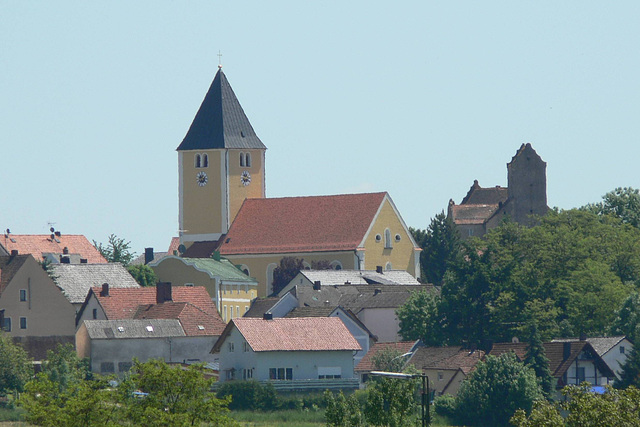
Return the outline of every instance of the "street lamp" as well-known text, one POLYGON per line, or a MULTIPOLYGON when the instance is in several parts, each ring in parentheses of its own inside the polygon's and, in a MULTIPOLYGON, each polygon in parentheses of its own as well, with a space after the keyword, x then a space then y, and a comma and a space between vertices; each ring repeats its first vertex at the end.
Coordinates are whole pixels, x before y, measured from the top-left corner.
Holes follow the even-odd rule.
POLYGON ((427 375, 423 373, 421 374, 408 374, 395 372, 377 371, 371 371, 369 375, 374 375, 399 379, 413 379, 422 378, 421 408, 422 412, 422 426, 425 427, 430 425, 430 414, 428 406, 429 385, 429 379, 427 375))

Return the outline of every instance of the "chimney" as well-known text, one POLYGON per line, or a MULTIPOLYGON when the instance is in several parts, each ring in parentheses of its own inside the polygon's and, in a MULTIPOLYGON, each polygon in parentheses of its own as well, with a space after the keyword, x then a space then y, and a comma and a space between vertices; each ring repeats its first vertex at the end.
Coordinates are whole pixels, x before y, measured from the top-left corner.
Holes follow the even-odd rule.
POLYGON ((103 283, 102 286, 102 290, 100 291, 100 295, 101 297, 105 297, 109 296, 109 284, 107 283, 103 283))
POLYGON ((376 272, 379 274, 383 274, 383 267, 381 266, 376 266, 376 272))
POLYGON ((217 261, 220 261, 221 259, 220 253, 219 251, 215 251, 211 254, 211 258, 217 261))
POLYGON ((61 237, 61 232, 57 231, 55 231, 54 234, 56 237, 61 237))
POLYGON ((144 264, 146 265, 153 261, 154 257, 154 252, 153 248, 145 248, 145 253, 144 264))
POLYGON ((563 345, 563 361, 566 361, 569 357, 571 353, 571 342, 564 342, 563 345))
POLYGON ((60 261, 61 264, 70 264, 71 262, 70 257, 67 255, 63 256, 61 256, 60 261))
POLYGON ((161 304, 168 301, 171 302, 172 300, 172 287, 171 282, 158 282, 156 286, 156 303, 161 304))
POLYGON ((69 250, 68 247, 65 246, 63 249, 63 254, 67 255, 69 254, 69 250))
POLYGON ((20 252, 16 249, 12 249, 14 250, 11 250, 11 257, 14 257, 18 255, 19 253, 20 252))
POLYGON ((263 320, 273 320, 273 314, 269 312, 265 312, 263 315, 263 320))
POLYGON ((587 339, 587 335, 585 333, 581 333, 583 334, 580 334, 579 339, 581 341, 586 341, 587 339))
POLYGON ((87 264, 88 262, 87 258, 81 258, 80 261, 81 264, 87 264))
POLYGON ((313 286, 313 290, 317 290, 317 291, 321 290, 321 281, 314 281, 313 286))

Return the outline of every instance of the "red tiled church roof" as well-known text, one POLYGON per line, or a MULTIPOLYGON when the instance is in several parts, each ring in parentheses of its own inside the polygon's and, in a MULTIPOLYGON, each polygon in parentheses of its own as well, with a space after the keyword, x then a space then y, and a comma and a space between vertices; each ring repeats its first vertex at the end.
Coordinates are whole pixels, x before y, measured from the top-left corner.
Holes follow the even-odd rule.
POLYGON ((69 254, 79 254, 82 258, 86 258, 88 263, 92 264, 101 263, 106 263, 107 261, 87 238, 82 235, 65 235, 63 234, 52 239, 50 235, 33 235, 5 234, 0 236, 0 243, 10 254, 12 250, 18 250, 18 254, 32 254, 37 261, 43 259, 43 254, 47 253, 62 254, 66 246, 69 254))
POLYGON ((269 351, 313 351, 362 350, 359 344, 340 319, 336 317, 324 317, 322 318, 277 318, 270 320, 251 318, 236 318, 231 321, 211 352, 218 352, 225 338, 230 332, 232 327, 236 327, 255 352, 269 351))
POLYGON ((245 200, 220 248, 222 255, 241 254, 353 250, 360 245, 387 194, 377 193, 300 197, 249 199, 245 200))

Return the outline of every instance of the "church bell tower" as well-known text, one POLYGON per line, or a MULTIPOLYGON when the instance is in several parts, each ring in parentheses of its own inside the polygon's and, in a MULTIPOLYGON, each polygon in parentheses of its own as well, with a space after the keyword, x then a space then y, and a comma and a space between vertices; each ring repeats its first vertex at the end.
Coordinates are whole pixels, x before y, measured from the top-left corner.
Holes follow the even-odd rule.
POLYGON ((265 198, 265 157, 266 147, 257 136, 244 112, 220 66, 210 87, 185 137, 177 149, 179 173, 179 215, 180 243, 188 247, 194 242, 219 240, 222 235, 226 234, 242 204, 246 198, 265 198))

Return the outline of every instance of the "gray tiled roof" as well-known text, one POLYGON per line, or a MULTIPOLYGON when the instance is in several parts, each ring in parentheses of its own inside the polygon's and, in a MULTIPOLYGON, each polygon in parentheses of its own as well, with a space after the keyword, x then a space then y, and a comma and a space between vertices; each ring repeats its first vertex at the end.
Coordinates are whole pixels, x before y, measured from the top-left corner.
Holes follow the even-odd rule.
POLYGON ((252 149, 266 149, 252 127, 223 72, 219 69, 192 123, 185 137, 177 150, 192 150, 225 148, 252 149))
POLYGON ((342 285, 348 282, 354 285, 379 284, 394 285, 420 285, 416 278, 404 270, 385 270, 382 274, 378 273, 374 270, 304 270, 299 272, 306 277, 310 282, 320 281, 322 285, 342 285))
MULTIPOLYGON (((590 337, 585 340, 590 343, 598 355, 602 356, 610 350, 621 341, 627 337, 624 336, 614 336, 610 337, 590 337)), ((565 338, 563 339, 555 339, 551 342, 575 342, 580 340, 577 338, 565 338)))
POLYGON ((138 338, 154 338, 177 337, 186 336, 179 320, 175 319, 146 319, 142 320, 124 319, 119 320, 84 320, 90 339, 115 339, 138 338))
POLYGON ((273 307, 280 299, 279 297, 269 297, 267 298, 258 298, 253 301, 249 310, 242 316, 245 317, 258 318, 262 318, 264 314, 272 309, 273 307))
POLYGON ((57 264, 52 266, 54 276, 57 276, 56 283, 62 290, 71 303, 83 303, 91 287, 100 286, 107 282, 111 288, 136 288, 140 287, 125 267, 118 263, 110 263, 108 264, 57 264))

